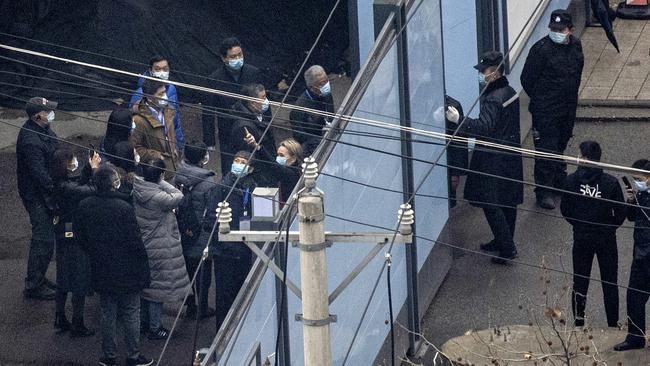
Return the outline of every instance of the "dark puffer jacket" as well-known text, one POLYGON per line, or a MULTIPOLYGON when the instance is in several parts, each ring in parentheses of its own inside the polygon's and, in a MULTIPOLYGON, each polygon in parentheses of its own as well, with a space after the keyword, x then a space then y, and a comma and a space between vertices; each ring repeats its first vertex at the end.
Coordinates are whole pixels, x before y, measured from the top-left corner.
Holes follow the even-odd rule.
POLYGON ((53 183, 48 174, 48 163, 58 145, 57 135, 50 129, 49 124, 45 129, 32 120, 27 120, 18 134, 16 149, 17 164, 16 168, 18 192, 23 201, 38 202, 53 207, 52 198, 53 183))
POLYGON ((650 207, 650 192, 646 191, 644 192, 638 192, 636 195, 636 199, 640 207, 646 207, 645 209, 628 207, 628 220, 635 222, 635 227, 633 236, 634 240, 634 246, 633 255, 634 259, 639 259, 650 260, 650 207))

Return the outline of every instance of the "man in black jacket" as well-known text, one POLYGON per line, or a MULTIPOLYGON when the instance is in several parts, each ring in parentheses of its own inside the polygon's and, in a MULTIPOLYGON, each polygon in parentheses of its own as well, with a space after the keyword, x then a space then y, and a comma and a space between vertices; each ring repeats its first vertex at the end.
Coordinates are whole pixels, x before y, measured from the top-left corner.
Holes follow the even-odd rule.
MULTIPOLYGON (((565 10, 556 10, 551 13, 550 33, 533 45, 527 57, 520 79, 523 87, 530 98, 529 110, 532 115, 533 133, 535 148, 541 151, 563 154, 572 135, 575 119, 580 81, 584 63, 584 58, 580 41, 572 35, 573 27, 570 13, 565 10)), ((566 175, 566 163, 539 159, 535 161, 534 176, 536 184, 559 188, 563 185, 566 175)), ((535 190, 539 207, 552 210, 555 206, 552 191, 538 186, 535 190)))
MULTIPOLYGON (((516 206, 523 202, 523 186, 518 181, 522 180, 522 159, 519 154, 487 148, 482 148, 474 151, 470 164, 470 171, 465 185, 464 196, 471 204, 482 208, 494 237, 492 241, 479 247, 484 251, 498 251, 498 258, 492 258, 493 263, 506 264, 508 260, 516 258, 517 252, 514 240, 516 217, 516 206), (507 180, 500 177, 513 179, 507 180)), ((519 97, 503 74, 503 55, 496 51, 489 51, 484 54, 481 60, 475 67, 479 72, 479 82, 484 90, 480 100, 480 114, 478 119, 467 118, 460 127, 460 132, 470 135, 483 136, 482 139, 516 147, 520 147, 519 97)), ((456 108, 449 106, 446 112, 447 119, 454 123, 459 123, 460 115, 456 108)))
MULTIPOLYGON (((613 176, 605 173, 599 168, 580 165, 575 172, 567 177, 565 190, 574 194, 564 193, 561 203, 561 213, 572 226, 574 242, 572 253, 574 275, 573 279, 572 306, 576 326, 584 326, 586 299, 594 254, 597 258, 600 269, 607 322, 609 327, 617 327, 619 310, 617 281, 618 261, 616 230, 625 221, 626 210, 624 205, 606 201, 600 199, 604 199, 624 203, 623 193, 617 179, 613 176)), ((600 161, 602 147, 595 141, 585 141, 580 144, 581 158, 591 161, 600 161)))
POLYGON ((627 302, 628 334, 624 342, 614 346, 614 350, 621 351, 632 349, 644 348, 646 343, 645 334, 645 312, 646 304, 650 296, 650 193, 648 189, 650 185, 650 162, 644 158, 633 163, 632 168, 643 170, 647 173, 637 173, 633 175, 636 193, 632 190, 627 190, 627 202, 638 207, 627 207, 627 219, 634 222, 634 230, 633 237, 634 241, 633 258, 626 298, 627 302))
POLYGON ((48 300, 54 299, 56 285, 50 281, 45 276, 54 251, 55 241, 52 195, 53 183, 48 173, 48 163, 58 145, 56 134, 50 129, 50 125, 54 120, 57 103, 40 97, 30 98, 26 105, 26 111, 29 119, 24 124, 18 135, 16 148, 17 166, 17 180, 18 192, 29 215, 32 231, 24 295, 29 298, 48 300))
POLYGON ((139 349, 140 323, 140 295, 142 290, 150 285, 150 277, 148 260, 137 222, 133 206, 116 193, 120 185, 120 178, 114 168, 109 164, 99 168, 92 178, 97 190, 97 196, 89 197, 80 202, 75 218, 78 231, 78 238, 88 254, 91 264, 93 289, 100 295, 102 346, 102 356, 99 361, 100 366, 115 366, 117 347, 116 342, 117 322, 122 323, 127 351, 127 366, 144 366, 153 364, 153 360, 140 354, 139 349))
MULTIPOLYGON (((242 86, 246 84, 263 82, 260 70, 256 67, 244 62, 244 54, 240 41, 235 37, 223 39, 219 47, 222 64, 209 77, 209 83, 208 87, 232 93, 239 94, 242 86)), ((202 116, 203 140, 210 150, 214 149, 216 144, 215 133, 214 113, 204 111, 202 116)), ((205 94, 204 106, 218 108, 218 113, 228 113, 229 109, 236 103, 237 99, 214 94, 205 94)), ((227 141, 230 134, 230 118, 219 115, 217 116, 219 140, 222 150, 227 141)), ((227 173, 232 156, 221 156, 223 175, 227 173)))
MULTIPOLYGON (((323 67, 317 65, 313 65, 305 71, 304 75, 306 86, 305 92, 296 100, 295 105, 324 112, 334 113, 334 104, 331 92, 331 88, 328 76, 323 67)), ((290 114, 290 120, 294 134, 295 139, 302 144, 304 155, 306 157, 311 155, 315 150, 319 144, 324 133, 324 129, 330 125, 332 121, 332 117, 327 117, 303 111, 296 110, 292 110, 290 114)))

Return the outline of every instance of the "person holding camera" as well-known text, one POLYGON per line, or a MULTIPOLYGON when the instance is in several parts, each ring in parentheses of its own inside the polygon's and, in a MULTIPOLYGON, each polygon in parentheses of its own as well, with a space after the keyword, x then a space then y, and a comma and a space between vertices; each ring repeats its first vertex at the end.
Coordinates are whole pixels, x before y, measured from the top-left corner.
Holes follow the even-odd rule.
POLYGON ((634 173, 634 188, 630 187, 626 191, 628 203, 637 207, 627 207, 627 219, 635 223, 633 237, 634 241, 633 256, 629 282, 626 296, 627 302, 628 334, 625 341, 614 346, 614 351, 623 351, 644 348, 646 343, 645 336, 645 306, 650 296, 650 194, 649 190, 650 182, 650 162, 646 159, 636 160, 632 168, 643 170, 645 173, 634 173))
MULTIPOLYGON (((608 327, 617 327, 619 310, 617 281, 618 261, 616 230, 625 220, 626 212, 623 192, 616 178, 603 172, 601 168, 580 165, 575 172, 567 177, 560 208, 563 216, 572 225, 574 242, 572 250, 573 272, 572 308, 576 326, 584 326, 585 309, 593 259, 596 255, 600 271, 608 327), (613 201, 622 203, 616 205, 613 201)), ((600 145, 594 141, 585 141, 580 144, 581 159, 589 161, 600 161, 602 151, 600 145)))
MULTIPOLYGON (((495 264, 504 264, 517 257, 517 250, 513 239, 515 230, 516 214, 516 206, 523 202, 523 187, 520 182, 523 178, 523 168, 521 154, 492 148, 480 148, 473 152, 463 197, 473 205, 482 208, 494 237, 492 241, 480 246, 481 250, 498 252, 498 257, 491 258, 495 264)), ((519 97, 504 75, 503 55, 496 51, 490 51, 485 53, 477 66, 479 83, 484 90, 480 98, 480 113, 477 119, 468 118, 459 126, 460 132, 470 135, 483 136, 485 140, 516 147, 520 147, 519 97)), ((449 106, 446 111, 446 118, 453 123, 459 123, 460 113, 455 107, 449 106)))

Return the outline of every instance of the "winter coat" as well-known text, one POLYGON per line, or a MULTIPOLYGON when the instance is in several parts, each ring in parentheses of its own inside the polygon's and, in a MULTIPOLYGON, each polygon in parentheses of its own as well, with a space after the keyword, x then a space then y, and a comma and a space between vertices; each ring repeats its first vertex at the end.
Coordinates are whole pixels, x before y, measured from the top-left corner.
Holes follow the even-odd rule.
MULTIPOLYGON (((294 189, 302 174, 301 161, 296 160, 293 165, 285 166, 278 164, 272 156, 267 155, 264 150, 260 150, 259 153, 261 158, 273 162, 270 164, 266 164, 266 170, 264 180, 269 183, 264 186, 279 187, 280 191, 280 202, 285 203, 294 189)), ((259 177, 255 177, 256 182, 260 181, 259 177)))
MULTIPOLYGON (((633 258, 635 259, 650 260, 650 209, 633 208, 628 206, 627 209, 627 216, 628 220, 633 221, 635 226, 633 236, 634 241, 633 258)), ((639 207, 650 207, 650 191, 636 192, 636 199, 639 207)))
POLYGON ((262 119, 260 122, 257 116, 247 109, 241 101, 233 105, 233 112, 240 117, 232 123, 229 139, 229 143, 230 151, 234 153, 241 151, 252 151, 252 147, 245 143, 244 139, 246 135, 245 128, 254 136, 257 143, 261 145, 261 148, 267 152, 267 154, 275 155, 275 144, 271 132, 267 133, 263 141, 261 141, 261 137, 272 117, 270 109, 262 115, 262 119))
MULTIPOLYGON (((469 160, 468 147, 466 142, 454 141, 449 144, 447 151, 447 161, 449 174, 457 176, 466 175, 466 171, 461 169, 467 169, 469 160)), ((445 111, 448 106, 452 106, 458 110, 460 117, 460 121, 462 121, 464 117, 463 108, 459 101, 445 94, 445 111)), ((445 118, 446 134, 453 135, 458 125, 445 118)), ((466 137, 461 133, 456 133, 456 137, 466 137)))
POLYGON ((580 166, 574 173, 567 176, 564 189, 580 195, 564 193, 561 202, 561 211, 566 220, 573 226, 574 237, 578 238, 611 235, 615 234, 616 229, 622 224, 626 216, 626 206, 597 199, 601 198, 624 203, 624 195, 618 181, 614 176, 604 173, 602 169, 580 166), (607 226, 590 224, 585 221, 609 225, 607 226))
MULTIPOLYGON (((242 86, 251 83, 259 83, 263 85, 262 74, 258 68, 245 62, 239 72, 234 73, 222 63, 213 73, 209 75, 207 87, 234 93, 240 94, 242 86)), ((219 108, 218 112, 224 113, 233 106, 238 100, 234 98, 219 95, 210 93, 203 93, 202 97, 204 105, 215 108, 219 108)), ((221 144, 227 144, 227 140, 230 135, 230 125, 232 122, 232 118, 220 116, 218 118, 219 140, 221 144)), ((203 113, 202 117, 204 126, 214 123, 214 113, 203 113)))
POLYGON ((44 128, 40 126, 35 122, 30 119, 24 123, 23 128, 19 131, 17 140, 16 149, 17 165, 16 167, 18 192, 22 200, 26 202, 39 202, 53 208, 52 196, 53 183, 48 174, 48 165, 51 157, 58 146, 57 136, 51 129, 49 125, 44 128))
MULTIPOLYGON (((231 230, 239 230, 240 226, 240 219, 246 211, 249 218, 252 213, 252 194, 257 185, 254 176, 249 174, 241 178, 235 187, 228 199, 229 206, 232 210, 232 221, 230 225, 231 230), (244 204, 246 194, 248 197, 246 204, 244 204)), ((229 172, 223 178, 220 186, 216 187, 209 192, 209 201, 208 212, 213 214, 206 216, 206 222, 204 226, 204 231, 209 233, 215 224, 216 218, 215 213, 218 207, 218 203, 224 200, 237 179, 235 175, 229 172)), ((210 245, 210 254, 215 255, 237 256, 240 257, 250 254, 250 250, 243 243, 233 242, 219 242, 213 239, 210 245)))
MULTIPOLYGON (((579 89, 584 63, 584 58, 580 41, 571 35, 568 44, 558 44, 552 41, 548 35, 538 41, 532 46, 526 59, 520 79, 523 87, 530 98, 529 110, 533 115, 538 114, 561 116, 569 114, 575 116, 579 89)), ((545 126, 533 126, 539 130, 545 126)))
POLYGON ((148 259, 141 237, 133 206, 118 197, 113 193, 99 194, 86 198, 79 203, 74 221, 77 225, 78 238, 90 258, 93 288, 100 293, 104 292, 121 294, 136 293, 149 285, 150 281, 148 259))
MULTIPOLYGON (((174 185, 180 189, 181 184, 191 197, 193 210, 199 222, 203 222, 207 214, 206 210, 208 205, 208 192, 218 186, 214 179, 216 172, 182 161, 174 179, 174 185)), ((209 233, 200 231, 197 233, 198 237, 190 246, 183 244, 183 253, 185 257, 197 258, 201 257, 203 250, 207 244, 209 233)))
MULTIPOLYGON (((184 145, 184 135, 182 130, 182 126, 180 118, 180 107, 178 103, 178 93, 175 85, 171 84, 165 84, 166 88, 166 94, 171 105, 177 112, 173 120, 177 146, 179 152, 183 151, 184 145)), ((136 105, 137 105, 142 98, 142 85, 146 79, 140 78, 137 84, 137 89, 132 96, 129 102, 128 108, 131 109, 136 105)), ((151 76, 150 71, 148 70, 143 73, 144 76, 151 76)))
MULTIPOLYGON (((503 177, 521 181, 523 177, 522 159, 521 154, 480 146, 473 153, 470 163, 470 170, 495 175, 490 176, 473 173, 468 173, 464 194, 464 198, 471 201, 473 205, 480 206, 485 203, 515 206, 523 202, 523 187, 521 183, 499 178, 503 177)), ((467 135, 481 135, 483 140, 495 142, 515 147, 520 147, 519 98, 504 76, 489 85, 480 99, 480 113, 478 119, 467 118, 461 128, 467 135)))
MULTIPOLYGON (((310 156, 319 145, 323 135, 323 127, 332 122, 332 118, 297 110, 292 110, 290 114, 290 120, 294 134, 294 138, 303 145, 304 156, 310 156)), ((296 100, 295 105, 324 112, 334 113, 333 99, 331 94, 326 97, 313 96, 307 89, 305 92, 296 100)))
POLYGON ((137 113, 133 118, 137 128, 133 132, 130 138, 133 145, 140 157, 142 163, 152 159, 162 159, 166 165, 165 179, 169 181, 173 176, 179 157, 176 147, 176 139, 173 121, 176 112, 174 108, 169 106, 164 109, 164 126, 152 112, 148 104, 143 100, 137 105, 137 113))
POLYGON ((151 276, 151 285, 144 290, 142 297, 147 300, 155 302, 176 302, 182 300, 189 287, 189 280, 185 265, 176 217, 173 211, 178 205, 183 197, 180 191, 164 180, 159 183, 150 183, 136 176, 133 189, 133 196, 136 215, 149 261, 151 276))
POLYGON ((72 291, 76 293, 86 294, 90 286, 90 263, 87 255, 82 249, 83 244, 79 241, 74 217, 80 201, 95 194, 95 189, 93 185, 88 184, 93 170, 87 164, 82 170, 81 175, 60 180, 54 182, 54 201, 57 207, 56 212, 58 219, 55 225, 57 270, 56 281, 58 289, 65 292, 72 291))

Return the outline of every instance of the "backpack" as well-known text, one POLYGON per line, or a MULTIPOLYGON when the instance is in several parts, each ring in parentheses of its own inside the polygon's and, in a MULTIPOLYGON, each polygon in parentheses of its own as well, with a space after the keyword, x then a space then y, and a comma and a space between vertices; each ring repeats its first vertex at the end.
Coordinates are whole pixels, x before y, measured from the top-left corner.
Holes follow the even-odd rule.
POLYGON ((197 217, 193 204, 192 189, 194 187, 189 187, 181 185, 177 188, 183 193, 183 197, 176 210, 176 217, 181 237, 181 241, 183 248, 187 248, 197 242, 201 233, 202 219, 197 217))

